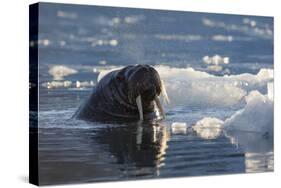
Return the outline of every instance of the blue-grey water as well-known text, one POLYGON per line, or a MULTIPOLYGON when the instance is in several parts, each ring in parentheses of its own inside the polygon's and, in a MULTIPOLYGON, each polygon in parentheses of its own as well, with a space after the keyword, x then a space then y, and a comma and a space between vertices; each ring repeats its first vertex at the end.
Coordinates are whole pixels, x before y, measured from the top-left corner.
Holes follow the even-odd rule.
MULTIPOLYGON (((191 127, 204 117, 213 117, 224 120, 246 105, 243 99, 252 89, 228 91, 229 86, 227 81, 222 87, 214 90, 210 84, 212 80, 203 80, 194 76, 192 83, 188 82, 186 87, 208 83, 201 87, 190 90, 172 89, 183 82, 170 81, 178 79, 178 74, 171 71, 172 67, 178 71, 190 68, 197 73, 215 75, 218 81, 226 75, 258 74, 261 69, 273 69, 273 19, 268 17, 243 16, 216 14, 118 8, 87 6, 52 4, 42 3, 40 7, 39 24, 39 153, 39 184, 54 184, 156 178, 240 173, 273 171, 273 138, 258 132, 235 131, 235 133, 227 132, 221 128, 196 130, 191 127), (137 123, 125 124, 105 124, 72 119, 73 114, 95 87, 100 72, 132 64, 149 64, 159 68, 164 67, 163 78, 167 80, 167 91, 172 104, 165 107, 166 119, 157 125, 141 125, 137 123), (171 125, 178 122, 186 122, 186 127, 176 129, 171 125), (209 60, 215 56, 218 60, 209 60)), ((266 95, 265 87, 258 83, 253 83, 251 87, 266 95)), ((35 45, 32 40, 30 46, 35 45)), ((256 124, 252 121, 248 123, 256 124)))

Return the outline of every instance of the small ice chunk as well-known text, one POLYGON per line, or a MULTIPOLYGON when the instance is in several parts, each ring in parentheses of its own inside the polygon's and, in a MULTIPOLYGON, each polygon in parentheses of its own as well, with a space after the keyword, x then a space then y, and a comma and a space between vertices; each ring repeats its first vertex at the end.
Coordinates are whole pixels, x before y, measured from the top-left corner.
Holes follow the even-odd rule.
POLYGON ((209 56, 204 56, 202 59, 205 64, 211 64, 211 60, 209 56))
POLYGON ((64 88, 71 87, 72 83, 73 82, 69 81, 65 80, 67 81, 55 81, 45 82, 41 84, 42 86, 48 88, 48 89, 57 88, 61 88, 66 87, 64 88))
POLYGON ((57 12, 57 17, 68 19, 74 19, 78 18, 78 14, 77 14, 73 12, 68 12, 60 10, 58 11, 57 12))
POLYGON ((222 128, 223 124, 223 121, 219 119, 211 117, 206 117, 204 118, 196 123, 196 125, 192 128, 222 128))
POLYGON ((70 87, 72 84, 72 82, 70 81, 64 81, 63 83, 64 87, 70 87))
POLYGON ((74 69, 70 68, 66 66, 60 65, 54 65, 56 66, 52 66, 49 70, 48 73, 53 76, 53 79, 56 80, 63 80, 65 76, 68 76, 69 75, 78 73, 78 71, 74 69))
POLYGON ((143 20, 145 18, 143 16, 139 15, 130 15, 132 16, 127 16, 124 18, 124 22, 128 24, 134 24, 138 23, 138 22, 143 20))
POLYGON ((222 61, 222 57, 218 55, 215 55, 212 57, 212 61, 214 65, 219 65, 222 61))
POLYGON ((86 81, 80 82, 82 81, 76 81, 76 87, 79 88, 85 88, 94 86, 96 84, 92 81, 86 81))
POLYGON ((80 81, 76 81, 76 87, 79 88, 81 87, 81 82, 80 81))
POLYGON ((118 40, 114 39, 113 39, 109 41, 109 44, 112 46, 117 46, 118 44, 118 40))
POLYGON ((100 72, 99 71, 98 68, 93 68, 93 72, 96 73, 100 72))
POLYGON ((225 64, 229 64, 230 62, 230 58, 228 57, 223 57, 219 55, 216 54, 216 55, 209 57, 211 56, 204 56, 202 59, 203 63, 207 64, 208 65, 214 65, 216 66, 225 64))
POLYGON ((171 126, 172 130, 172 133, 175 134, 186 134, 187 130, 187 124, 184 122, 174 122, 174 124, 173 122, 171 126))
POLYGON ((43 42, 42 42, 44 46, 48 46, 50 43, 51 42, 47 39, 44 39, 43 42))
POLYGON ((103 40, 99 40, 98 39, 97 44, 101 46, 102 44, 103 46, 104 42, 103 40))
POLYGON ((107 63, 107 61, 103 60, 102 60, 98 62, 100 65, 106 65, 107 63))
POLYGON ((62 40, 59 42, 60 46, 65 46, 66 42, 67 41, 62 40))
POLYGON ((39 45, 44 46, 49 46, 50 44, 50 40, 48 39, 39 39, 38 42, 39 45))
POLYGON ((118 17, 114 17, 113 19, 112 17, 112 22, 115 24, 119 24, 121 21, 122 20, 118 17))
POLYGON ((253 28, 254 27, 256 26, 256 21, 252 20, 251 19, 250 24, 253 28))
POLYGON ((223 121, 219 119, 211 117, 206 117, 201 120, 200 120, 193 126, 193 130, 197 133, 197 135, 204 139, 214 139, 216 138, 221 134, 223 126, 223 121))
POLYGON ((233 40, 233 36, 229 35, 230 36, 220 35, 214 35, 213 37, 212 35, 212 40, 217 41, 221 41, 232 42, 233 40))
POLYGON ((223 60, 224 64, 229 64, 230 60, 229 62, 229 57, 224 57, 223 60))
POLYGON ((274 95, 274 90, 273 92, 274 87, 273 82, 271 82, 267 84, 267 89, 268 91, 267 95, 269 99, 273 101, 274 95))
POLYGON ((249 24, 250 23, 250 19, 248 18, 244 18, 243 21, 244 24, 249 24))

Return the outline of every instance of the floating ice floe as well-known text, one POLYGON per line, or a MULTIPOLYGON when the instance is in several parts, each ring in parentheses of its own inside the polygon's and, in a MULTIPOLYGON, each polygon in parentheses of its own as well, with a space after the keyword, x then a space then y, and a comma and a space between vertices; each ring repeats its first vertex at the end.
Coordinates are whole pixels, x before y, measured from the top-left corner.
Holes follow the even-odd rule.
POLYGON ((113 24, 120 24, 121 23, 121 19, 118 17, 113 17, 115 18, 111 18, 113 19, 111 20, 113 24))
POLYGON ((223 133, 229 139, 232 144, 237 146, 241 150, 245 153, 245 168, 246 172, 257 172, 272 171, 274 167, 273 150, 273 106, 271 102, 267 101, 266 97, 271 96, 268 94, 267 96, 254 92, 247 96, 248 98, 248 102, 244 108, 238 111, 233 115, 225 121, 216 118, 210 117, 206 117, 199 121, 192 127, 199 137, 207 140, 216 138, 223 133), (264 108, 259 105, 265 105, 265 108, 264 108))
POLYGON ((100 65, 106 65, 107 63, 107 61, 103 60, 102 60, 98 62, 100 65))
MULTIPOLYGON (((263 95, 257 91, 252 91, 245 97, 246 105, 224 121, 219 119, 210 117, 206 117, 196 123, 193 128, 198 134, 204 138, 208 137, 209 132, 212 133, 212 129, 220 129, 224 128, 224 129, 234 140, 237 135, 235 136, 237 130, 239 132, 238 136, 242 134, 241 132, 248 135, 248 134, 257 133, 262 137, 273 137, 273 99, 272 92, 273 94, 272 88, 273 89, 271 82, 268 86, 268 94, 263 95), (205 134, 201 134, 200 130, 206 128, 207 130, 205 134)), ((251 152, 256 152, 252 150, 251 152)), ((235 142, 235 140, 232 141, 235 142)))
POLYGON ((267 95, 263 95, 256 91, 252 91, 246 98, 247 103, 245 107, 235 113, 229 118, 225 120, 224 124, 226 136, 230 139, 231 143, 236 145, 240 147, 245 153, 245 166, 246 172, 258 172, 271 171, 274 169, 273 148, 273 128, 274 124, 273 119, 273 83, 268 83, 268 91, 267 95))
POLYGON ((227 130, 235 130, 253 132, 259 132, 268 134, 272 135, 273 133, 273 102, 267 95, 263 95, 257 91, 251 91, 250 94, 245 97, 247 105, 242 109, 238 111, 229 118, 225 120, 225 121, 224 125, 227 130))
POLYGON ((59 45, 62 47, 66 45, 66 41, 62 40, 60 42, 59 40, 59 45))
POLYGON ((49 46, 51 42, 49 39, 40 39, 36 40, 31 40, 29 44, 30 47, 35 47, 37 45, 45 47, 49 46))
POLYGON ((93 22, 100 25, 114 27, 119 27, 121 25, 128 24, 136 24, 144 20, 145 20, 145 16, 141 15, 128 15, 124 17, 119 16, 113 17, 102 16, 98 16, 93 19, 93 22))
POLYGON ((60 10, 58 11, 57 12, 57 17, 61 18, 70 19, 77 19, 78 18, 78 14, 74 12, 68 12, 60 10))
POLYGON ((273 34, 273 28, 272 28, 265 24, 260 24, 258 25, 256 21, 248 18, 243 19, 243 23, 239 24, 229 24, 225 22, 207 18, 203 18, 202 20, 202 24, 205 26, 209 27, 220 28, 224 29, 228 31, 237 31, 247 35, 251 37, 258 37, 260 38, 272 40, 273 34))
POLYGON ((70 81, 52 81, 48 82, 45 82, 41 84, 42 86, 49 89, 56 88, 70 87, 72 84, 72 82, 70 81))
POLYGON ((218 137, 221 133, 223 128, 223 123, 225 123, 221 120, 213 117, 206 117, 196 123, 192 128, 199 136, 205 139, 214 139, 218 137))
POLYGON ((92 87, 96 84, 92 81, 87 81, 79 82, 81 81, 76 81, 76 88, 81 88, 92 87))
POLYGON ((214 35, 213 37, 212 35, 212 40, 217 41, 232 42, 233 40, 233 36, 229 35, 225 36, 227 35, 214 35))
MULTIPOLYGON (((171 102, 165 105, 174 106, 201 106, 224 107, 239 104, 245 102, 244 98, 250 91, 255 90, 259 91, 261 93, 267 93, 267 83, 272 82, 273 80, 273 69, 261 69, 258 74, 250 74, 248 73, 235 75, 221 76, 216 76, 203 71, 198 71, 191 68, 174 68, 167 66, 155 66, 154 68, 157 70, 165 84, 167 92, 171 102)), ((99 70, 100 73, 98 77, 98 81, 109 72, 123 68, 124 67, 113 67, 106 70, 99 70)))
MULTIPOLYGON (((254 153, 246 152, 245 155, 245 172, 248 173, 253 173, 262 172, 273 171, 274 169, 274 159, 273 150, 270 150, 272 151, 261 153, 254 153)), ((260 140, 256 140, 256 142, 260 142, 260 140)))
POLYGON ((91 45, 92 47, 101 46, 110 46, 114 47, 118 45, 118 43, 119 43, 117 39, 108 39, 110 40, 104 39, 94 39, 93 41, 92 39, 91 45))
POLYGON ((243 23, 247 25, 250 25, 251 27, 255 27, 257 23, 256 22, 256 21, 249 18, 243 18, 243 23))
POLYGON ((229 64, 230 62, 229 57, 223 57, 221 56, 216 54, 216 55, 209 57, 211 56, 204 56, 202 59, 205 64, 210 65, 214 65, 229 64))
POLYGON ((78 81, 74 82, 68 81, 48 81, 50 82, 45 82, 41 84, 41 86, 47 88, 47 89, 62 88, 90 88, 94 86, 95 86, 95 85, 94 81, 78 81))
POLYGON ((186 134, 187 132, 188 125, 184 122, 174 122, 173 124, 172 122, 171 129, 173 134, 186 134))
POLYGON ((223 57, 219 55, 215 55, 213 56, 204 56, 202 59, 203 63, 207 65, 207 69, 210 71, 219 72, 223 70, 223 66, 229 64, 230 62, 229 57, 223 57))
POLYGON ((124 22, 128 24, 135 24, 139 22, 144 20, 146 18, 142 15, 132 15, 124 17, 124 22))
POLYGON ((226 133, 226 137, 229 138, 230 142, 240 148, 245 154, 245 169, 247 173, 253 172, 257 172, 272 171, 274 167, 273 142, 273 137, 271 136, 267 136, 263 133, 258 133, 239 131, 225 131, 226 133))
POLYGON ((181 41, 188 42, 201 40, 203 39, 202 36, 198 35, 182 35, 168 34, 170 35, 166 34, 157 34, 154 36, 158 39, 163 40, 168 40, 181 41))
POLYGON ((257 75, 249 74, 245 74, 225 76, 215 76, 202 71, 197 71, 191 68, 182 69, 178 68, 172 68, 161 66, 157 66, 156 68, 164 82, 165 82, 167 93, 171 101, 170 105, 183 106, 211 106, 215 107, 222 106, 229 106, 233 105, 238 104, 244 101, 244 97, 252 90, 257 90, 261 92, 266 92, 267 84, 268 82, 273 80, 270 69, 262 69, 257 75))
POLYGON ((274 98, 274 86, 273 82, 271 82, 267 84, 268 93, 267 94, 268 99, 272 100, 273 102, 274 98))
POLYGON ((53 76, 53 79, 56 80, 63 80, 65 76, 67 76, 78 73, 78 71, 72 68, 66 67, 68 66, 58 65, 54 65, 56 66, 53 66, 49 69, 48 73, 53 76))

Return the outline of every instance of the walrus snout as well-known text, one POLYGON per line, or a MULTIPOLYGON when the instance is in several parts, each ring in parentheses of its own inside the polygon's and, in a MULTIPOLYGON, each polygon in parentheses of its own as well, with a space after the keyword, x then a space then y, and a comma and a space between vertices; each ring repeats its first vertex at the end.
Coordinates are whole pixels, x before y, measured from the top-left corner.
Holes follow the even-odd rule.
POLYGON ((164 117, 164 111, 161 103, 159 98, 161 94, 166 93, 164 86, 157 71, 152 67, 148 65, 137 65, 131 75, 129 79, 128 96, 129 99, 131 103, 136 104, 139 112, 140 120, 143 120, 143 117, 144 109, 148 109, 150 105, 156 105, 161 113, 162 117, 164 117))
POLYGON ((128 82, 128 97, 131 103, 135 103, 135 100, 137 96, 141 95, 143 102, 142 100, 143 105, 147 104, 148 106, 151 101, 153 101, 155 97, 160 95, 161 91, 161 82, 160 77, 157 71, 152 67, 148 65, 138 65, 134 67, 134 70, 129 77, 128 82))

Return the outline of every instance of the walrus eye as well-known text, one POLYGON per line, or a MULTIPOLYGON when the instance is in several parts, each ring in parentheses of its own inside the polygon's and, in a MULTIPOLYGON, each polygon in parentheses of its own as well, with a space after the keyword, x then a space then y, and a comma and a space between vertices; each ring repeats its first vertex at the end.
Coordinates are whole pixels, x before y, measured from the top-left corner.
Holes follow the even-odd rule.
POLYGON ((125 80, 124 76, 118 74, 116 77, 117 80, 120 81, 124 81, 125 80))

